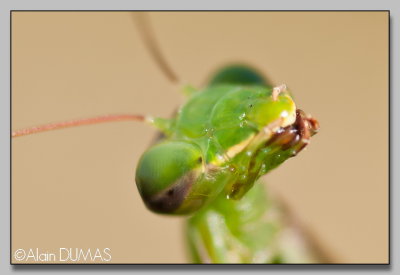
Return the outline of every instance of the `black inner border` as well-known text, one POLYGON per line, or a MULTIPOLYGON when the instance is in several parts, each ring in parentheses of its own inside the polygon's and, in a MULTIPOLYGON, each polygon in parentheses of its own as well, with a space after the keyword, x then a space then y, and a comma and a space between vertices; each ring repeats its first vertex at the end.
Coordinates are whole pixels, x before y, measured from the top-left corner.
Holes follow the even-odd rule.
POLYGON ((88 270, 104 271, 107 270, 162 270, 178 268, 183 271, 197 270, 196 266, 200 266, 206 270, 245 270, 249 268, 256 270, 264 270, 266 267, 269 270, 310 270, 321 271, 329 269, 338 270, 363 270, 367 271, 378 270, 391 270, 392 247, 391 244, 391 214, 391 186, 392 182, 391 167, 391 162, 392 156, 390 151, 391 145, 391 85, 391 23, 390 10, 10 10, 10 110, 10 123, 9 127, 10 137, 10 233, 9 262, 13 270, 23 270, 54 271, 63 270, 62 266, 70 266, 71 270, 81 271, 88 270), (345 263, 323 264, 319 263, 313 264, 232 264, 202 264, 180 263, 154 263, 150 264, 136 263, 13 263, 12 260, 12 137, 11 139, 12 131, 12 14, 18 12, 386 12, 388 16, 388 83, 389 90, 388 103, 388 155, 389 159, 388 172, 389 177, 388 200, 388 211, 389 217, 388 232, 388 263, 345 263))

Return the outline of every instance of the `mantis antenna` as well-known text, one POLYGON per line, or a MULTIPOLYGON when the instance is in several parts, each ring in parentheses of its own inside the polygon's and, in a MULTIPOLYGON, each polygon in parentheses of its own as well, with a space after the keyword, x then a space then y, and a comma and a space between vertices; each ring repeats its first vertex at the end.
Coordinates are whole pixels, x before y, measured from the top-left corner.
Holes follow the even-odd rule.
POLYGON ((130 120, 133 121, 146 121, 149 119, 141 115, 120 114, 122 115, 108 115, 100 116, 89 118, 73 120, 61 122, 47 124, 19 130, 12 132, 12 138, 16 137, 33 134, 46 131, 61 129, 71 127, 87 125, 102 123, 109 122, 130 120))
POLYGON ((144 12, 134 12, 132 17, 144 42, 146 47, 149 51, 154 60, 160 69, 163 73, 172 83, 176 84, 180 81, 176 74, 166 60, 165 56, 162 53, 161 49, 158 44, 151 26, 148 14, 144 12))
MULTIPOLYGON (((113 115, 106 115, 87 118, 47 124, 13 131, 11 135, 13 138, 47 131, 61 129, 71 127, 118 121, 137 121, 153 123, 153 119, 142 115, 126 114, 117 114, 113 115)), ((177 76, 167 62, 161 51, 161 50, 157 43, 150 25, 149 19, 147 14, 143 12, 136 13, 133 13, 133 19, 135 24, 138 28, 141 37, 154 60, 162 72, 172 83, 176 84, 180 81, 177 76)))

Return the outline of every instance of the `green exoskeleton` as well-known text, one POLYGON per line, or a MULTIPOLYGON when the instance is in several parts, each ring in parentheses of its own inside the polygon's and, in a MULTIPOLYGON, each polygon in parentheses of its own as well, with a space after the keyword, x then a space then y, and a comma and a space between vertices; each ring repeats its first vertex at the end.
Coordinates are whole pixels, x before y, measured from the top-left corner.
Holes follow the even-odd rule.
MULTIPOLYGON (((263 185, 256 183, 258 179, 301 151, 308 143, 319 127, 316 120, 298 109, 286 85, 273 86, 258 72, 251 67, 240 65, 232 65, 219 70, 210 80, 206 86, 200 89, 189 87, 183 88, 189 97, 172 118, 155 118, 147 116, 129 115, 112 115, 45 125, 13 132, 13 137, 73 126, 120 120, 146 121, 155 126, 163 135, 159 141, 144 152, 138 163, 136 170, 136 185, 145 205, 152 211, 163 214, 188 215, 187 230, 187 238, 193 262, 236 263, 250 263, 254 262, 275 263, 308 260, 304 252, 301 257, 292 257, 293 251, 289 251, 282 240, 282 233, 285 227, 278 215, 271 215, 278 211, 269 197, 265 194, 263 185)), ((146 29, 143 38, 149 42, 154 55, 162 67, 167 67, 146 29)))
MULTIPOLYGON (((193 261, 198 262, 231 263, 269 263, 312 262, 317 258, 314 251, 300 240, 297 234, 283 220, 282 213, 277 204, 266 193, 262 184, 255 182, 258 178, 277 166, 287 159, 294 156, 308 144, 311 136, 315 134, 319 127, 317 121, 296 108, 292 98, 284 86, 273 87, 257 72, 250 68, 242 66, 233 66, 222 69, 210 82, 210 90, 217 87, 231 87, 236 90, 230 96, 239 95, 236 99, 230 99, 231 107, 234 111, 229 113, 228 117, 232 128, 230 133, 236 141, 231 143, 224 151, 231 163, 224 163, 228 166, 235 166, 229 182, 213 201, 204 207, 189 219, 187 225, 187 238, 193 261)), ((221 101, 227 100, 228 94, 221 97, 221 101)), ((219 101, 215 106, 216 114, 219 106, 219 101)))
POLYGON ((288 253, 280 242, 284 225, 279 217, 264 219, 267 214, 275 211, 261 184, 254 185, 257 179, 289 158, 294 156, 308 144, 311 136, 315 134, 319 127, 317 121, 295 107, 295 103, 284 85, 273 88, 253 69, 245 66, 235 65, 224 68, 213 77, 206 88, 192 92, 187 102, 178 111, 175 117, 168 120, 151 120, 159 124, 165 136, 163 140, 146 151, 140 159, 136 172, 136 183, 145 204, 154 212, 166 214, 194 214, 188 219, 187 230, 187 237, 193 261, 198 262, 233 263, 309 261, 307 252, 300 253, 296 256, 288 256, 296 253, 288 253))
POLYGON ((299 152, 309 141, 310 136, 317 132, 316 120, 307 117, 301 110, 296 109, 295 103, 284 85, 274 88, 263 82, 260 76, 249 68, 236 66, 225 69, 212 79, 209 86, 199 91, 193 91, 188 100, 178 111, 175 117, 168 120, 152 119, 153 123, 159 125, 165 135, 164 140, 144 153, 139 162, 136 172, 136 182, 140 193, 148 208, 158 213, 179 214, 191 214, 211 202, 222 192, 227 198, 239 199, 250 189, 258 178, 299 152), (236 77, 231 74, 237 74, 237 81, 230 79, 236 77), (243 83, 245 76, 252 77, 243 83), (253 77, 259 82, 251 82, 253 77))

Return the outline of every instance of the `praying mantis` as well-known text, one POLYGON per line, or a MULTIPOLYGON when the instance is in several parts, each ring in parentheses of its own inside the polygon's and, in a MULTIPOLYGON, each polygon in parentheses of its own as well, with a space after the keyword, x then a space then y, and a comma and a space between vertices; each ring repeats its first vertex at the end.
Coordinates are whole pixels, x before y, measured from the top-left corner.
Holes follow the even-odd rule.
MULTIPOLYGON (((124 120, 130 120, 147 122, 157 128, 162 134, 162 138, 143 153, 136 170, 136 185, 145 205, 152 211, 163 214, 173 214, 189 216, 186 227, 186 237, 194 263, 281 263, 294 261, 282 244, 279 234, 285 227, 278 216, 265 219, 265 215, 278 211, 270 199, 264 193, 264 187, 256 181, 262 176, 302 150, 318 130, 319 126, 317 121, 298 109, 286 85, 273 86, 256 70, 248 66, 234 65, 220 69, 205 87, 198 89, 187 87, 182 88, 188 99, 171 118, 159 118, 142 115, 111 115, 44 125, 15 131, 12 135, 16 137, 46 131, 81 125, 124 120)), ((144 39, 161 68, 174 81, 175 75, 165 62, 148 28, 148 24, 141 18, 138 23, 144 39)), ((308 261, 308 255, 303 251, 297 261, 308 261)))

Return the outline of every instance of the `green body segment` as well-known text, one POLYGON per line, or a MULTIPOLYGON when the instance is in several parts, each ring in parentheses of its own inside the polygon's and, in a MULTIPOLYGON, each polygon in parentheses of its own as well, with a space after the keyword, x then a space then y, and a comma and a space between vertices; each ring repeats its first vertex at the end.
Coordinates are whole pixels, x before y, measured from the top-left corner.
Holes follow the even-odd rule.
POLYGON ((245 194, 241 200, 229 200, 220 195, 210 204, 188 219, 186 226, 186 238, 191 261, 195 263, 271 263, 275 264, 282 263, 318 263, 318 258, 312 248, 303 240, 300 232, 286 220, 284 212, 276 201, 265 190, 263 183, 258 182, 245 194))
POLYGON ((214 202, 198 212, 194 216, 190 218, 187 224, 186 233, 191 254, 193 261, 199 263, 234 263, 275 262, 279 260, 279 251, 275 251, 276 246, 274 244, 281 229, 281 224, 272 216, 268 219, 267 214, 273 211, 261 184, 257 184, 240 200, 229 200, 221 195, 214 202))
POLYGON ((209 81, 209 86, 213 86, 222 84, 241 85, 252 85, 267 86, 272 87, 272 84, 263 76, 253 68, 245 65, 238 64, 235 64, 224 67, 215 73, 209 81))

